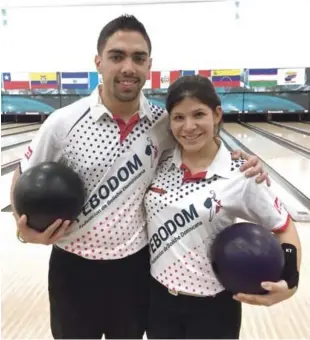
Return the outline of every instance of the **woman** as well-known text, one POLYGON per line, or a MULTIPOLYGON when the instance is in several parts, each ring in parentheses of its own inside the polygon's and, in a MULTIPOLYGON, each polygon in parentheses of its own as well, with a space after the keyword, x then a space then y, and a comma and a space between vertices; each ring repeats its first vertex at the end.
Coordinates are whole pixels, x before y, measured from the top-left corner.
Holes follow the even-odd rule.
POLYGON ((150 188, 145 197, 151 258, 151 293, 148 338, 235 339, 239 337, 241 321, 241 302, 262 305, 270 305, 284 300, 293 295, 297 288, 300 263, 300 243, 294 224, 278 198, 266 184, 257 184, 253 178, 246 178, 240 171, 236 171, 243 161, 232 161, 230 154, 218 137, 222 118, 221 102, 212 84, 207 78, 199 76, 190 76, 179 79, 170 86, 167 97, 166 107, 169 114, 171 131, 177 142, 177 147, 160 165, 150 188), (222 229, 236 222, 236 218, 241 218, 264 226, 275 233, 279 238, 286 256, 286 264, 282 280, 277 283, 262 283, 268 294, 261 296, 238 294, 234 297, 217 281, 208 258, 208 251, 215 236, 222 229))

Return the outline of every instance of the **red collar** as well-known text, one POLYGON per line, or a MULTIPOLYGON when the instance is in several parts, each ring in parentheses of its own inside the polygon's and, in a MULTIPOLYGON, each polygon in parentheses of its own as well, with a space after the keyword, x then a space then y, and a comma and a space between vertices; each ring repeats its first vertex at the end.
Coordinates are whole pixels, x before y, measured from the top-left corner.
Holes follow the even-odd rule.
POLYGON ((181 165, 181 169, 184 170, 183 181, 183 183, 193 181, 197 181, 205 178, 207 173, 207 171, 199 172, 195 174, 192 174, 189 168, 183 163, 181 165))

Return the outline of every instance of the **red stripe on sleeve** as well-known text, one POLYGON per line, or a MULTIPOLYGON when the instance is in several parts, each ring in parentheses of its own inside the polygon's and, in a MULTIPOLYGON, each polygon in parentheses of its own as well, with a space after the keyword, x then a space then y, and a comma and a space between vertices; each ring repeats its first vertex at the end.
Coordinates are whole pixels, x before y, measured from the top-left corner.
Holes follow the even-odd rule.
POLYGON ((280 233, 285 231, 289 225, 289 224, 291 220, 291 216, 288 214, 285 224, 279 228, 279 227, 272 229, 272 232, 276 233, 280 233))

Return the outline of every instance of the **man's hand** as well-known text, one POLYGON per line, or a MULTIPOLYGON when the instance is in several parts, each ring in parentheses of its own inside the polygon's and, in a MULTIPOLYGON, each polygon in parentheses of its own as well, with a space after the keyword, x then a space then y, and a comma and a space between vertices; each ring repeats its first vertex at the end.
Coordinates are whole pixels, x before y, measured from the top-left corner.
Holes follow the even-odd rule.
POLYGON ((278 303, 283 301, 289 298, 296 292, 297 288, 289 289, 286 281, 282 280, 278 282, 263 282, 262 285, 263 288, 269 291, 267 295, 258 295, 242 294, 240 293, 234 296, 233 298, 238 301, 249 304, 254 305, 271 306, 278 303))
POLYGON ((57 220, 51 225, 43 232, 39 232, 27 226, 27 218, 24 214, 17 220, 17 227, 19 234, 20 238, 26 243, 33 243, 38 244, 49 245, 53 244, 61 238, 66 232, 71 222, 72 221, 67 221, 57 220))
POLYGON ((256 178, 256 182, 258 183, 262 183, 266 180, 268 187, 271 184, 270 179, 268 173, 264 170, 262 165, 258 158, 259 157, 249 155, 246 153, 239 150, 232 152, 232 160, 236 160, 240 158, 244 159, 247 161, 240 167, 240 171, 244 172, 242 171, 249 170, 244 174, 248 177, 252 177, 258 175, 256 178))

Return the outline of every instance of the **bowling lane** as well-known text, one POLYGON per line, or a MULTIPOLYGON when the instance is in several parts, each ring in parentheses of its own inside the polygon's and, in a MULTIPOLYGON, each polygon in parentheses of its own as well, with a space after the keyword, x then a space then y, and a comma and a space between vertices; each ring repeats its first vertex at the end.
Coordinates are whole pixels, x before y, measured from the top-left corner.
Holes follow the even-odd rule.
POLYGON ((282 125, 285 125, 290 127, 294 127, 305 130, 310 132, 310 124, 298 122, 281 122, 282 125))
MULTIPOLYGON (((271 173, 270 172, 270 177, 273 182, 273 189, 276 195, 281 198, 291 216, 297 221, 303 221, 309 217, 310 217, 310 207, 306 206, 301 202, 290 192, 282 185, 279 182, 278 178, 271 173)), ((221 137, 233 150, 237 150, 241 148, 232 138, 222 131, 220 132, 221 137)))
POLYGON ((1 186, 0 205, 0 208, 1 210, 5 208, 9 205, 10 205, 10 195, 11 185, 14 173, 14 171, 13 171, 9 173, 2 176, 1 176, 0 180, 1 186))
POLYGON ((267 138, 260 135, 236 123, 226 123, 223 128, 227 131, 263 160, 307 197, 310 199, 310 160, 276 143, 267 138))
POLYGON ((302 146, 306 148, 310 149, 310 136, 308 135, 302 134, 279 126, 266 123, 249 123, 249 124, 264 130, 275 135, 283 138, 294 143, 302 146))
POLYGON ((14 128, 23 127, 31 125, 33 125, 36 123, 9 123, 7 124, 1 124, 1 130, 5 130, 14 128))
POLYGON ((22 134, 7 136, 2 137, 1 140, 1 148, 7 147, 12 145, 20 143, 29 141, 33 139, 37 132, 38 131, 34 131, 30 132, 27 132, 22 134))
POLYGON ((1 164, 2 166, 8 163, 10 163, 15 161, 23 157, 24 152, 25 154, 26 149, 26 145, 20 145, 20 146, 1 152, 1 164))
POLYGON ((10 129, 2 130, 1 131, 1 135, 2 137, 13 134, 17 134, 26 132, 30 131, 37 130, 40 128, 41 124, 35 124, 28 126, 24 126, 10 129))

